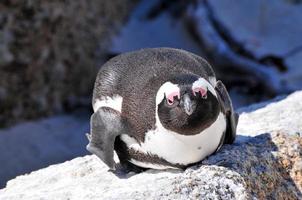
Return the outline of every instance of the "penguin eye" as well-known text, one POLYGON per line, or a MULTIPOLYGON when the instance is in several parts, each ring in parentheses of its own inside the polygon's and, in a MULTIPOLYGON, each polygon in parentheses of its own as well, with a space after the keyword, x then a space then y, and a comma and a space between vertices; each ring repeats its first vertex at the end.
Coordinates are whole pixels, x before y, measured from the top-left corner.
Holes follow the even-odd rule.
POLYGON ((179 100, 180 98, 180 93, 178 92, 173 92, 168 95, 166 95, 167 104, 170 106, 172 106, 174 103, 174 99, 176 96, 179 100))
POLYGON ((204 90, 206 89, 199 87, 195 87, 197 88, 193 88, 193 95, 196 96, 198 95, 196 94, 200 94, 203 99, 206 99, 207 97, 207 90, 204 90))

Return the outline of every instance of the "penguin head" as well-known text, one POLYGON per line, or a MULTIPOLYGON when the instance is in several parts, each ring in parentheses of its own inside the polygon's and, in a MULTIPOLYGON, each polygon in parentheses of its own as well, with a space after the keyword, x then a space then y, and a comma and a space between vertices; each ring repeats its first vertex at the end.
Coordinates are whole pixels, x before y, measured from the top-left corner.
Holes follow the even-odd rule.
POLYGON ((177 76, 166 82, 161 86, 157 93, 156 99, 157 107, 157 116, 160 123, 164 128, 178 133, 184 135, 191 135, 198 134, 211 125, 217 118, 220 112, 220 107, 214 87, 205 78, 189 74, 183 74, 177 76))

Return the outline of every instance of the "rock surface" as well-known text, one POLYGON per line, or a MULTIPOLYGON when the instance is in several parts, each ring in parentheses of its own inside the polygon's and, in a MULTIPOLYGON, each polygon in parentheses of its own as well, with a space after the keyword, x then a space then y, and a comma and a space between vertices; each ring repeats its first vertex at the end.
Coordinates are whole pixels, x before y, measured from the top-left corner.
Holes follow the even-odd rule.
POLYGON ((66 0, 40 1, 24 0, 26 1, 6 0, 0 2, 0 123, 0 127, 24 119, 30 119, 55 113, 72 108, 79 104, 83 104, 83 97, 91 96, 93 85, 98 68, 107 58, 107 51, 110 38, 117 30, 125 20, 136 1, 113 0, 109 1, 104 0, 80 1, 66 0))
POLYGON ((268 104, 261 104, 244 109, 240 117, 238 129, 238 137, 233 145, 225 145, 219 152, 205 160, 200 164, 190 167, 184 171, 171 170, 161 171, 151 170, 138 174, 112 174, 99 159, 94 156, 80 157, 70 161, 33 172, 28 175, 20 176, 13 180, 9 181, 6 188, 0 190, 0 198, 5 200, 14 199, 102 199, 256 199, 301 199, 302 183, 302 141, 301 134, 302 120, 300 115, 302 108, 302 92, 297 92, 279 101, 268 104))
POLYGON ((78 111, 68 115, 61 115, 31 122, 21 123, 13 127, 0 130, 0 161, 1 165, 0 172, 0 188, 3 188, 8 180, 12 179, 19 175, 23 174, 46 167, 52 164, 60 163, 69 160, 79 156, 83 156, 88 154, 85 148, 87 144, 87 140, 84 133, 89 132, 90 125, 89 121, 90 117, 90 113, 82 111, 78 111))

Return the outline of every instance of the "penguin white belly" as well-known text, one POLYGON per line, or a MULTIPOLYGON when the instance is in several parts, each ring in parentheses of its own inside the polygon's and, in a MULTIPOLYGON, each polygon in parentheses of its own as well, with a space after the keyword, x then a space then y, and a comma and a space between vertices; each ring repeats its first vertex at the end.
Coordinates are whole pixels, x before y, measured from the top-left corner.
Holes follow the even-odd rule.
MULTIPOLYGON (((157 119, 157 127, 155 130, 151 130, 146 133, 144 143, 139 144, 135 139, 127 135, 121 135, 121 139, 126 143, 128 147, 145 154, 147 153, 152 154, 164 159, 170 163, 175 164, 187 165, 193 163, 197 162, 203 159, 214 152, 217 148, 220 143, 222 135, 226 129, 226 120, 224 115, 220 113, 217 118, 215 122, 209 127, 200 133, 195 135, 181 135, 172 131, 167 130, 159 123, 159 119, 157 119)), ((163 166, 151 163, 147 161, 143 162, 132 159, 130 162, 134 164, 142 167, 162 169, 165 168, 172 168, 169 166, 163 166)))

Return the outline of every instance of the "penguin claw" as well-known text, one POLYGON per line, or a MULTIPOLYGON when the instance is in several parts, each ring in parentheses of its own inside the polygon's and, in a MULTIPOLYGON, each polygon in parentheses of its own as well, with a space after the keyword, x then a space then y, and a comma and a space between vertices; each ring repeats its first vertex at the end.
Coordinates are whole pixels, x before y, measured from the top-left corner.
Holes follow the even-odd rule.
POLYGON ((86 146, 86 149, 90 152, 94 154, 98 157, 108 166, 110 170, 114 170, 117 168, 115 167, 116 163, 114 161, 112 156, 107 156, 97 147, 90 143, 86 146))

